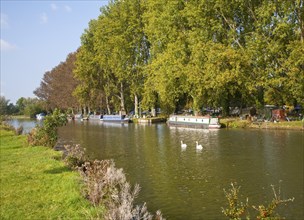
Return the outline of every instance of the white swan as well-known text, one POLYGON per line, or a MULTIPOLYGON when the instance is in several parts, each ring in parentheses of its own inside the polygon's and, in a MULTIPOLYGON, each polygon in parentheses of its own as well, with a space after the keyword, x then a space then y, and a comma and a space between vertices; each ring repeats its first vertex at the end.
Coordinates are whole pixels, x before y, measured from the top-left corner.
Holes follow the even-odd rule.
POLYGON ((186 148, 187 146, 187 144, 184 144, 182 140, 181 142, 181 146, 182 148, 186 148))
POLYGON ((198 141, 196 141, 196 149, 198 150, 202 150, 203 148, 201 144, 198 144, 198 141))

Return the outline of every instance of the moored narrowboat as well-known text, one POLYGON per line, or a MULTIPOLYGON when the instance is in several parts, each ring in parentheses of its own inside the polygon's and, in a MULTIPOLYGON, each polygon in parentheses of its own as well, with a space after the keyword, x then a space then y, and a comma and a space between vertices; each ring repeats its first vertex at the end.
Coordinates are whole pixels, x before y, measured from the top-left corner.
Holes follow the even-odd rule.
POLYGON ((219 120, 220 119, 216 117, 206 116, 191 116, 175 115, 171 115, 167 121, 170 126, 174 126, 189 127, 193 128, 210 129, 219 129, 221 126, 219 120))
POLYGON ((44 120, 46 116, 46 114, 44 113, 39 113, 41 114, 36 114, 36 119, 39 120, 44 120))
POLYGON ((103 115, 100 120, 104 122, 114 122, 123 123, 127 123, 131 120, 125 115, 103 115))

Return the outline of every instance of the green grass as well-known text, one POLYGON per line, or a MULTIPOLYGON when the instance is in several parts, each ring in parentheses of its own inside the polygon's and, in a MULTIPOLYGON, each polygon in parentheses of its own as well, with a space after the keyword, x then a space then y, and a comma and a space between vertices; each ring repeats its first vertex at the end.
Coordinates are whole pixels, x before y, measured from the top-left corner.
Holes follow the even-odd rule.
POLYGON ((62 154, 45 147, 26 147, 26 136, 16 136, 10 131, 0 130, 0 219, 83 219, 89 216, 96 216, 96 209, 90 205, 88 201, 83 198, 81 194, 80 183, 80 178, 77 172, 70 171, 60 159, 62 154))
POLYGON ((271 129, 283 129, 300 130, 304 129, 304 122, 300 121, 284 121, 276 123, 272 122, 252 122, 245 120, 241 120, 238 118, 222 118, 221 121, 222 127, 229 128, 252 128, 271 129))
POLYGON ((220 121, 222 125, 222 127, 229 128, 248 128, 250 126, 250 122, 249 122, 246 120, 242 120, 235 118, 224 118, 220 120, 220 121))
POLYGON ((30 116, 26 115, 12 115, 11 117, 14 119, 30 119, 30 116))

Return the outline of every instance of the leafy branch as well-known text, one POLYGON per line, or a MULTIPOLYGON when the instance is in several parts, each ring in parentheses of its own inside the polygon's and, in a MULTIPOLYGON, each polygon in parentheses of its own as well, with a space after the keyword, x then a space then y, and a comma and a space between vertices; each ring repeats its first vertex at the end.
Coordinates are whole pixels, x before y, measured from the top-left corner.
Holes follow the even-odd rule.
MULTIPOLYGON (((226 208, 222 208, 222 211, 224 215, 230 219, 241 220, 245 215, 247 211, 246 219, 250 219, 249 210, 248 210, 250 206, 248 203, 248 198, 247 198, 245 203, 239 201, 239 196, 240 186, 237 186, 237 183, 231 183, 231 187, 228 191, 224 189, 224 192, 226 197, 228 201, 228 207, 226 208)), ((283 217, 280 217, 277 212, 276 214, 276 209, 279 205, 286 204, 289 202, 293 202, 294 200, 294 196, 293 198, 283 199, 281 197, 281 190, 279 186, 278 193, 276 190, 274 186, 275 185, 271 185, 274 196, 274 197, 270 203, 271 204, 265 205, 261 205, 257 206, 253 205, 251 207, 255 210, 259 212, 257 216, 254 218, 261 220, 274 220, 283 219, 283 217)))

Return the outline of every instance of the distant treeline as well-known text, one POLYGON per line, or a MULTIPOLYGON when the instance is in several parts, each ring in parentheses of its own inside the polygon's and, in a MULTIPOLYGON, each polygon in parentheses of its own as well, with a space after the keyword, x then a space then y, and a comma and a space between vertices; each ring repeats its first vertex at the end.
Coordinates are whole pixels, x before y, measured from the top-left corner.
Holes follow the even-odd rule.
POLYGON ((45 112, 47 111, 47 107, 44 101, 40 100, 37 98, 26 98, 22 97, 18 99, 15 105, 3 96, 0 96, 0 120, 6 119, 7 118, 2 116, 11 115, 25 115, 34 118, 38 113, 45 112))
POLYGON ((92 111, 102 111, 107 114, 116 111, 135 111, 136 115, 139 109, 161 108, 163 112, 170 113, 183 109, 192 109, 199 112, 203 107, 222 108, 224 114, 228 114, 229 107, 262 106, 266 104, 280 105, 304 105, 304 0, 249 0, 245 1, 233 0, 199 0, 111 0, 107 6, 102 7, 99 17, 90 21, 88 27, 81 36, 81 45, 77 51, 68 55, 66 60, 45 74, 39 87, 34 92, 38 97, 46 102, 49 108, 73 109, 82 108, 92 111))

